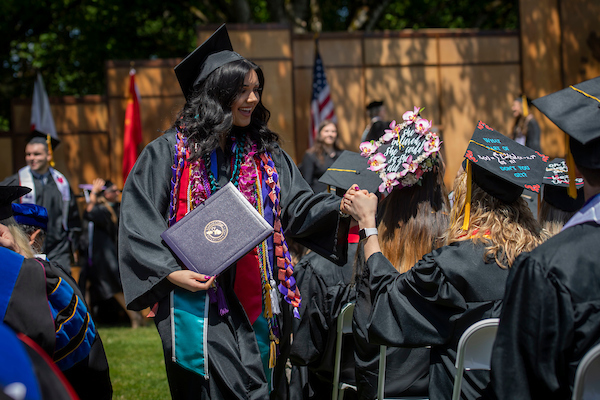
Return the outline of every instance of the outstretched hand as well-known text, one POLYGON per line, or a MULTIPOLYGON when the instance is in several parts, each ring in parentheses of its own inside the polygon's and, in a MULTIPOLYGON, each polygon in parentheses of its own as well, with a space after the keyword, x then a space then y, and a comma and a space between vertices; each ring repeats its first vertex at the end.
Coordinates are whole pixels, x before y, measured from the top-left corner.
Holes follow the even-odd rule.
POLYGON ((196 292, 202 290, 207 290, 212 284, 215 278, 214 276, 212 277, 206 275, 200 274, 190 270, 180 270, 171 273, 166 277, 170 282, 180 287, 192 292, 196 292))
POLYGON ((343 212, 349 214, 358 222, 360 227, 363 228, 375 227, 375 218, 378 200, 376 195, 365 190, 360 190, 357 185, 352 185, 350 189, 346 192, 342 201, 341 210, 343 212))

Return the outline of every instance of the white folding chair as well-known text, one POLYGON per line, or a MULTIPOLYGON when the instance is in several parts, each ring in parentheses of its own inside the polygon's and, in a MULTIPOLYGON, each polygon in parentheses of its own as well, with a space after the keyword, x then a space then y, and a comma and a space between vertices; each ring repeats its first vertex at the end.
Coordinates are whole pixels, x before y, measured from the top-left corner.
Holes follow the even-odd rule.
POLYGON ((332 396, 332 400, 343 400, 344 392, 347 389, 351 389, 356 390, 356 386, 344 382, 340 382, 341 367, 342 343, 343 335, 348 334, 352 334, 352 319, 354 308, 354 303, 347 303, 341 310, 337 318, 336 339, 336 347, 334 363, 333 389, 332 396))
POLYGON ((387 352, 387 346, 383 345, 380 345, 379 370, 378 374, 377 391, 377 400, 427 400, 429 399, 419 396, 409 396, 403 397, 385 398, 384 394, 385 388, 386 362, 387 352))
POLYGON ((572 400, 581 400, 596 399, 600 398, 600 344, 597 344, 589 350, 581 360, 577 368, 574 383, 574 387, 572 396, 572 400))
POLYGON ((498 318, 491 318, 479 321, 470 326, 462 335, 458 344, 455 366, 457 370, 454 382, 452 400, 460 400, 460 395, 464 372, 466 370, 490 370, 491 354, 497 331, 499 320, 498 318))

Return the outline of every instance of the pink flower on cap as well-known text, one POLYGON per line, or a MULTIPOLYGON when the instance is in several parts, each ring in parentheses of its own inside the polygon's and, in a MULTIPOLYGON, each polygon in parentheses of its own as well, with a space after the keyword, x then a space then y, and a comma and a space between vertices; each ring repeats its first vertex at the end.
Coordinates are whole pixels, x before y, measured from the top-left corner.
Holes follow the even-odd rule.
POLYGON ((432 125, 431 121, 421 118, 420 118, 416 120, 415 125, 415 129, 418 133, 422 135, 428 132, 432 125))
POLYGON ((369 141, 365 142, 362 142, 359 146, 359 148, 361 152, 361 156, 368 157, 372 155, 377 149, 379 147, 373 142, 375 141, 369 141))
POLYGON ((383 182, 382 183, 379 187, 379 191, 382 192, 387 189, 388 193, 392 191, 394 187, 398 185, 399 181, 397 179, 397 175, 399 174, 393 173, 388 173, 382 177, 383 182))
POLYGON ((376 172, 386 167, 386 162, 385 164, 386 158, 382 153, 377 153, 368 160, 369 165, 368 169, 376 172))
POLYGON ((409 125, 416 121, 417 120, 420 109, 419 107, 415 106, 413 111, 407 111, 404 113, 402 117, 405 122, 409 125))
POLYGON ((438 136, 436 135, 431 135, 431 138, 424 143, 424 150, 429 154, 440 151, 440 145, 441 143, 438 136))
POLYGON ((413 162, 412 155, 409 155, 406 161, 406 163, 402 163, 403 168, 404 166, 404 171, 402 172, 406 172, 402 175, 404 175, 409 172, 414 173, 418 167, 418 164, 415 162, 413 162))

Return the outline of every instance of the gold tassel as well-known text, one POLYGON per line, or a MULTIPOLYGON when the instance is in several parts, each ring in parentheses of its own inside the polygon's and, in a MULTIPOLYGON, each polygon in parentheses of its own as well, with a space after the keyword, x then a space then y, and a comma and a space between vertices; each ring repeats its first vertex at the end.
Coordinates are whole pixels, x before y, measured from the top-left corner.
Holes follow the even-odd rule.
POLYGON ((467 184, 467 190, 465 204, 465 209, 464 220, 462 230, 468 231, 469 225, 470 214, 471 202, 471 194, 472 178, 471 163, 467 158, 466 162, 467 184))
POLYGON ((570 150, 569 136, 565 134, 566 159, 566 162, 568 170, 569 181, 568 194, 571 198, 576 199, 577 197, 575 169, 576 169, 573 156, 570 150))
POLYGON ((51 167, 55 167, 55 163, 53 157, 53 151, 51 141, 51 137, 48 133, 46 137, 46 138, 49 156, 50 156, 50 165, 51 167))
POLYGON ((522 113, 523 117, 527 117, 529 113, 528 110, 528 106, 527 99, 526 95, 522 95, 522 113))
POLYGON ((271 369, 275 367, 276 361, 276 342, 273 337, 272 339, 271 337, 270 345, 269 360, 269 368, 271 369))
POLYGON ((266 290, 265 299, 265 306, 264 317, 267 318, 272 318, 273 314, 271 304, 271 287, 269 283, 265 283, 265 292, 266 290))

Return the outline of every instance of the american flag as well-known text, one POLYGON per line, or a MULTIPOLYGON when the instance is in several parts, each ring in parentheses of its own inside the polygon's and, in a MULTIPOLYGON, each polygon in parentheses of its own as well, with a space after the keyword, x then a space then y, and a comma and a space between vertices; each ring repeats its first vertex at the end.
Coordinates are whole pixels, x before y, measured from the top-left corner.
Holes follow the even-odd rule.
POLYGON ((328 119, 334 122, 337 121, 333 102, 330 95, 330 91, 322 61, 317 46, 315 57, 315 61, 313 71, 313 83, 311 105, 311 122, 309 138, 309 146, 312 146, 317 136, 319 124, 324 120, 328 119))

